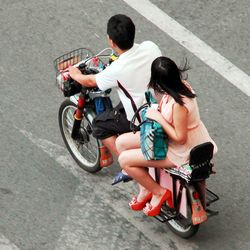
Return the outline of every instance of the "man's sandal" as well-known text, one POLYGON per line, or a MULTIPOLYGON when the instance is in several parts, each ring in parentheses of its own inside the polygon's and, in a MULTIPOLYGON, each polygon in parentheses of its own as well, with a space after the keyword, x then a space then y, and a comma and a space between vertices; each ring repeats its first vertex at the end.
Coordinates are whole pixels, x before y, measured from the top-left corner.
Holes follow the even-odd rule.
POLYGON ((124 182, 128 182, 132 180, 133 179, 129 176, 123 173, 124 172, 121 172, 117 173, 114 179, 112 184, 110 185, 115 185, 123 181, 124 182))

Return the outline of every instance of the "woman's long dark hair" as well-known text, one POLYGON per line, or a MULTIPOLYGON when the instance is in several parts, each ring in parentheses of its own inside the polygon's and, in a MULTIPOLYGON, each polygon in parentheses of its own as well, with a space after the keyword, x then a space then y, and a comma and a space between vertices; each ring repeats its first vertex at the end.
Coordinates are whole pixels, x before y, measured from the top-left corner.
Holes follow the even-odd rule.
POLYGON ((182 74, 189 69, 186 62, 183 68, 179 69, 175 63, 175 62, 168 58, 163 56, 162 56, 155 59, 152 64, 151 69, 151 78, 148 87, 153 89, 157 92, 162 93, 166 93, 173 97, 175 101, 181 105, 185 104, 182 99, 184 95, 189 98, 195 98, 196 96, 189 87, 188 87, 183 83, 183 79, 182 74))

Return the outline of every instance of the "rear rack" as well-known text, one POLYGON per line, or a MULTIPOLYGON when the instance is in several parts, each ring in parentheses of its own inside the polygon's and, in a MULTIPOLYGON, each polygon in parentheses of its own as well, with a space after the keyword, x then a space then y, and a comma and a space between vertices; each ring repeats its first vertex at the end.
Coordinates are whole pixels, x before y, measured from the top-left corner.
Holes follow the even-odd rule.
POLYGON ((210 190, 208 189, 206 189, 206 205, 207 207, 211 205, 210 204, 220 199, 219 198, 215 193, 214 193, 210 190))
MULTIPOLYGON (((161 222, 164 223, 170 220, 175 219, 180 215, 175 211, 175 210, 168 207, 164 204, 161 209, 161 211, 159 215, 155 216, 156 219, 161 222)), ((215 201, 219 200, 219 198, 216 194, 211 191, 207 189, 206 190, 206 205, 207 207, 211 205, 210 204, 215 202, 215 201)), ((214 211, 210 209, 206 208, 206 212, 208 217, 212 217, 213 216, 218 215, 219 212, 218 211, 214 211)), ((182 224, 186 227, 190 226, 191 224, 192 223, 187 223, 184 225, 182 221, 182 224)))
POLYGON ((208 217, 211 217, 219 214, 219 212, 217 211, 212 210, 208 208, 207 207, 209 207, 211 203, 213 203, 218 200, 219 200, 219 198, 216 194, 211 191, 207 189, 206 188, 206 212, 208 217))

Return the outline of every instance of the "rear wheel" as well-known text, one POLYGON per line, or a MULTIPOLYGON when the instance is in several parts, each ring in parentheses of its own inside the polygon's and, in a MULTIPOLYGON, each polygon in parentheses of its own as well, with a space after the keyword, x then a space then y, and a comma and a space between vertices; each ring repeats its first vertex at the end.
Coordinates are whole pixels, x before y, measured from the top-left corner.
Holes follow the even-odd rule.
POLYGON ((192 212, 191 203, 189 199, 189 197, 187 197, 188 201, 187 208, 187 218, 182 215, 183 214, 178 214, 177 217, 166 222, 171 230, 172 231, 176 234, 183 238, 189 238, 196 234, 199 228, 199 225, 193 225, 192 222, 192 212))
POLYGON ((58 115, 60 131, 66 146, 68 150, 74 159, 81 168, 89 172, 93 173, 102 169, 99 164, 100 154, 99 148, 100 144, 98 140, 92 136, 92 126, 91 122, 94 118, 92 114, 90 113, 86 116, 83 117, 81 124, 78 138, 75 140, 71 137, 71 133, 74 121, 74 114, 76 110, 76 105, 68 99, 61 104, 58 115))

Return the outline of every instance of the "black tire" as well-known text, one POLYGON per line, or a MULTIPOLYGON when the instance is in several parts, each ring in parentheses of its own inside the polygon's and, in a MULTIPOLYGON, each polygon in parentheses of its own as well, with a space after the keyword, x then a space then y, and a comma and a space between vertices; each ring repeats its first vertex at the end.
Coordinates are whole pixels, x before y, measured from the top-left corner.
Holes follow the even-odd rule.
POLYGON ((187 197, 188 201, 188 210, 187 212, 188 218, 186 218, 180 214, 180 215, 177 216, 177 218, 167 221, 167 224, 168 226, 171 230, 172 231, 179 236, 186 239, 191 237, 195 235, 197 232, 199 228, 199 225, 194 225, 193 226, 191 217, 192 215, 191 203, 189 197, 187 197))
POLYGON ((82 138, 76 140, 72 139, 71 134, 74 118, 74 114, 76 109, 76 105, 68 99, 62 103, 60 107, 58 116, 60 131, 63 138, 65 144, 68 150, 74 159, 81 168, 88 172, 93 173, 97 172, 101 170, 99 163, 100 156, 100 152, 99 148, 100 144, 99 140, 93 137, 92 132, 92 127, 91 123, 95 115, 90 112, 88 112, 85 114, 81 123, 80 131, 82 138))

